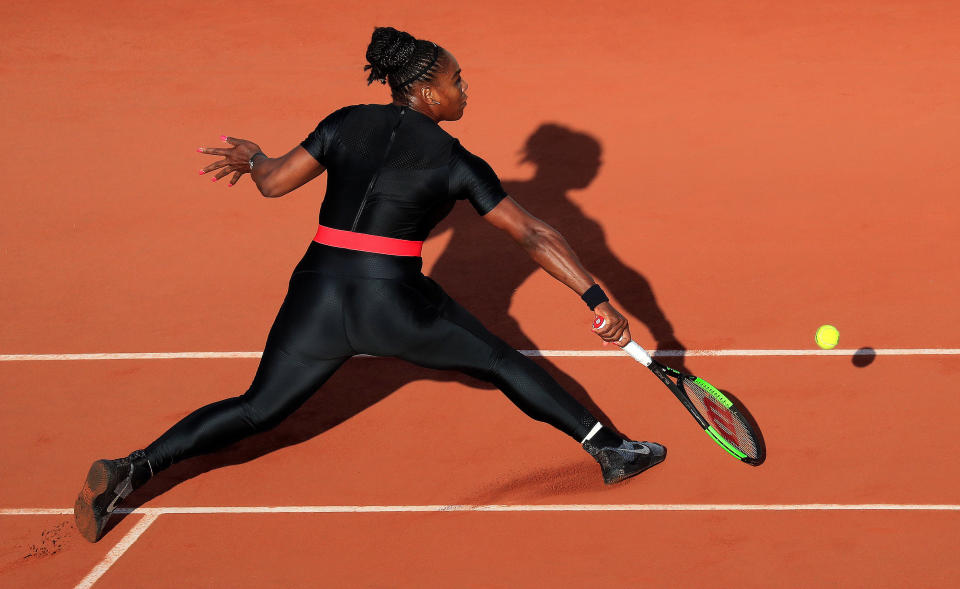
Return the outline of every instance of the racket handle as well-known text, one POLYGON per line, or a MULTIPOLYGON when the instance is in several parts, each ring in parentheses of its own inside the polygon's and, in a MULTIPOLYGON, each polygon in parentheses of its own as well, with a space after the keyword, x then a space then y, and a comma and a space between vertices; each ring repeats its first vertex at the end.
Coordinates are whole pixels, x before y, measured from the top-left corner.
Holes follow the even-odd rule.
MULTIPOLYGON (((638 344, 632 340, 630 342, 621 348, 621 349, 632 357, 638 362, 648 367, 652 364, 653 360, 651 356, 638 344)), ((595 329, 601 329, 605 323, 605 321, 601 316, 596 316, 593 325, 595 329)))
POLYGON ((638 362, 648 367, 652 364, 653 360, 651 356, 647 353, 645 349, 632 340, 622 348, 624 352, 628 353, 631 356, 638 362))

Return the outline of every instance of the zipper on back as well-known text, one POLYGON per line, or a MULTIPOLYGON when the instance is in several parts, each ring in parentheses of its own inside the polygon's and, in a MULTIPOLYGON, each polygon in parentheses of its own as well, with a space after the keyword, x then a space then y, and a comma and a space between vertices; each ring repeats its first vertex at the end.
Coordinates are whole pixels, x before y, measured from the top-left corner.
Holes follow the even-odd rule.
POLYGON ((356 231, 361 216, 368 198, 383 167, 388 156, 396 135, 397 130, 401 122, 406 111, 406 107, 401 107, 399 117, 392 130, 384 153, 379 166, 371 178, 370 182, 362 199, 357 214, 351 227, 351 231, 356 231))

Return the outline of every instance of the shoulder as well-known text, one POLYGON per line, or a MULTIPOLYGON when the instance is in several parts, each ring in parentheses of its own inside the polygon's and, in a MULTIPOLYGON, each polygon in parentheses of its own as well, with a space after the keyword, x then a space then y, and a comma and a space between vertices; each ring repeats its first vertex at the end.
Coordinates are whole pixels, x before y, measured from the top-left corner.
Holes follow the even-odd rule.
POLYGON ((344 135, 354 134, 371 125, 375 126, 386 122, 388 115, 383 105, 356 104, 341 107, 329 114, 320 121, 311 135, 317 139, 329 145, 333 145, 338 139, 344 135))
POLYGON ((328 137, 334 134, 338 131, 343 119, 356 107, 352 106, 348 106, 337 109, 323 118, 316 126, 311 135, 317 138, 328 137))
POLYGON ((343 116, 353 114, 364 116, 378 115, 384 115, 389 109, 389 105, 375 104, 355 104, 342 107, 336 111, 334 111, 334 114, 341 113, 343 116))
POLYGON ((470 152, 461 144, 459 140, 455 138, 452 138, 451 149, 451 164, 457 163, 458 164, 472 160, 481 159, 470 152))
POLYGON ((320 125, 327 123, 339 123, 349 118, 359 117, 366 118, 379 115, 384 117, 386 109, 383 105, 367 104, 356 104, 341 107, 331 113, 321 120, 320 125))
POLYGON ((340 108, 332 112, 321 121, 319 125, 321 125, 333 123, 338 124, 348 117, 359 112, 368 105, 349 105, 340 108))
POLYGON ((480 157, 472 153, 463 146, 458 139, 451 137, 450 168, 455 169, 459 168, 473 171, 484 170, 482 171, 490 170, 492 173, 492 169, 487 162, 480 157))
POLYGON ((452 144, 449 165, 450 172, 449 181, 449 190, 451 195, 458 199, 468 199, 480 215, 484 215, 495 207, 507 194, 504 190, 496 174, 490 165, 481 158, 466 150, 459 141, 454 139, 452 144))

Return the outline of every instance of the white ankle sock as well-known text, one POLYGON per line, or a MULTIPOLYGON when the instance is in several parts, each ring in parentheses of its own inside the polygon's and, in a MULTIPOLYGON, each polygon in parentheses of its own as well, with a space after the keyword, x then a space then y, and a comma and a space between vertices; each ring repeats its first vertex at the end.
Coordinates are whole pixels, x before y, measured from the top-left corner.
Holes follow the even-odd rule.
POLYGON ((593 438, 596 434, 598 432, 602 429, 602 424, 598 421, 589 432, 586 436, 580 443, 581 445, 587 441, 593 438))

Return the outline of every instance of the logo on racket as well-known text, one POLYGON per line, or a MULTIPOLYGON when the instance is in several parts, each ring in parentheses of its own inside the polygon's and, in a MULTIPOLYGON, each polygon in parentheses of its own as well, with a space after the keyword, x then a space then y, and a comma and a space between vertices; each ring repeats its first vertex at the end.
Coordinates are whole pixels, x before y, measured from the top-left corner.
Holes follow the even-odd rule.
POLYGON ((604 324, 604 320, 601 316, 596 316, 594 321, 593 324, 594 328, 599 328, 604 324))
POLYGON ((733 416, 728 409, 722 406, 715 400, 710 397, 702 397, 707 410, 708 416, 716 425, 726 439, 735 445, 740 446, 740 442, 736 433, 736 429, 733 416))

